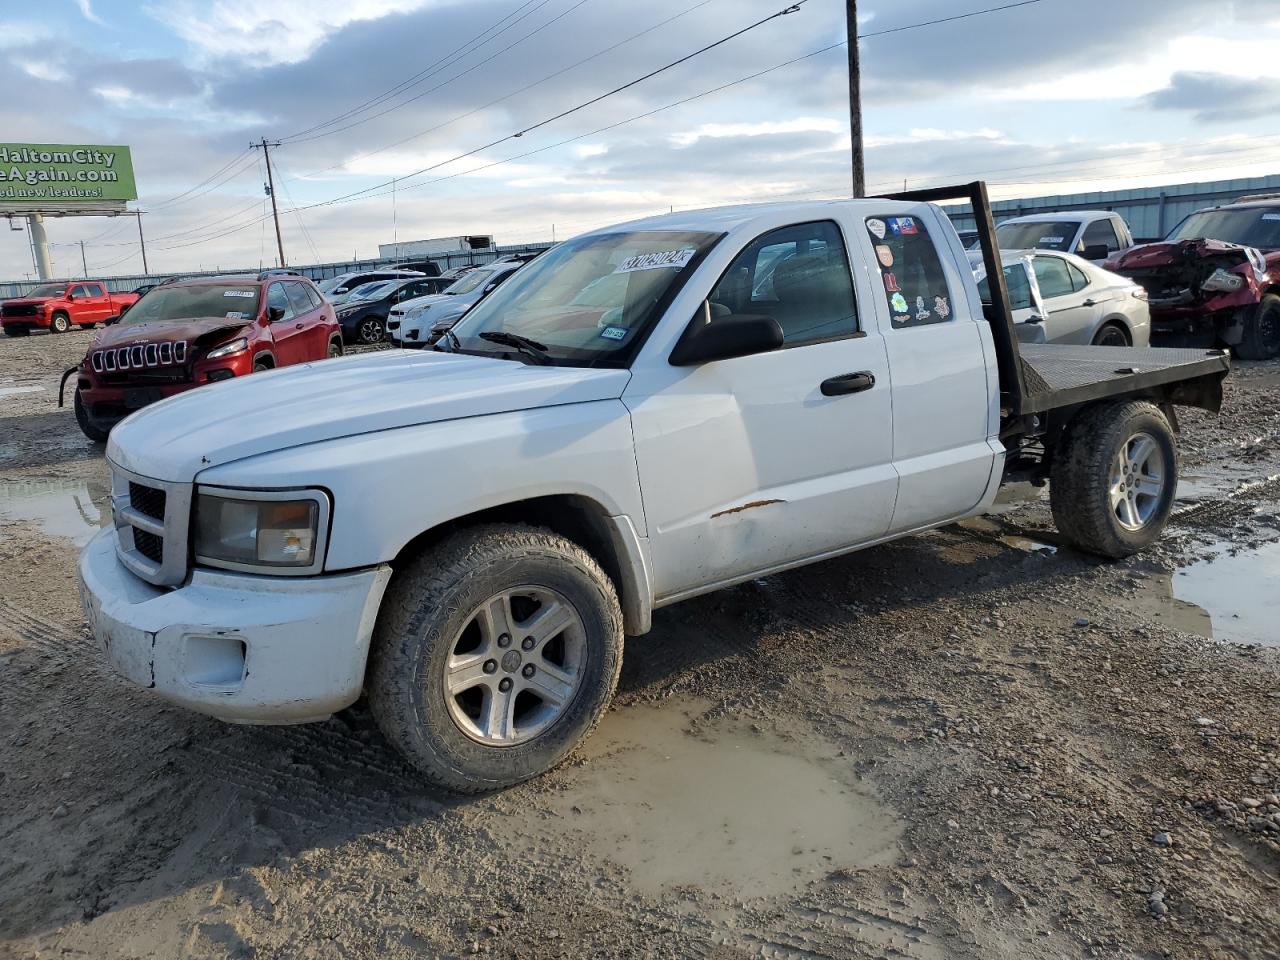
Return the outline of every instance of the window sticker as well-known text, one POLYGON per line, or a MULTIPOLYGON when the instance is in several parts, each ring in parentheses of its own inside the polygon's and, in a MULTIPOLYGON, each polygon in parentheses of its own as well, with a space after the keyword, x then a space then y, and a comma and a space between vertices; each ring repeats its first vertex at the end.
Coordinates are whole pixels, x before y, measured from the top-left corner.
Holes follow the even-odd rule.
POLYGON ((941 319, 945 320, 950 316, 951 312, 947 296, 934 296, 934 311, 941 319))
POLYGON ((914 218, 910 217, 900 217, 896 218, 889 218, 888 223, 889 230, 896 236, 914 235, 919 233, 919 228, 914 218))
POLYGON ((613 272, 619 274, 658 269, 673 268, 679 270, 687 265, 697 251, 693 248, 682 249, 642 254, 630 257, 622 261, 613 272))
POLYGON ((880 244, 875 247, 876 256, 883 268, 890 268, 894 266, 894 258, 892 250, 887 244, 880 244))
POLYGON ((892 309, 895 313, 906 314, 909 312, 909 305, 904 296, 900 293, 895 293, 890 299, 890 304, 892 309))
POLYGON ((238 311, 228 311, 225 315, 225 319, 241 319, 239 320, 247 319, 249 315, 247 313, 238 311))
POLYGON ((1280 213, 1264 213, 1261 218, 1264 221, 1276 221, 1280 220, 1280 213))
POLYGON ((883 240, 886 236, 887 230, 885 222, 879 219, 868 219, 866 222, 869 232, 879 240, 883 240))
POLYGON ((891 293, 898 293, 902 291, 899 285, 895 274, 891 272, 884 272, 883 276, 886 292, 891 293))
POLYGON ((1065 238, 1060 236, 1047 236, 1039 238, 1037 245, 1056 245, 1064 242, 1065 238))
POLYGON ((608 326, 603 328, 599 334, 599 337, 615 341, 620 341, 624 339, 628 332, 627 328, 614 326, 608 326))
POLYGON ((226 290, 223 295, 225 297, 252 298, 256 296, 255 291, 233 290, 226 290))
POLYGON ((918 322, 922 322, 928 319, 932 314, 926 307, 924 296, 917 296, 916 301, 916 311, 915 318, 918 322))

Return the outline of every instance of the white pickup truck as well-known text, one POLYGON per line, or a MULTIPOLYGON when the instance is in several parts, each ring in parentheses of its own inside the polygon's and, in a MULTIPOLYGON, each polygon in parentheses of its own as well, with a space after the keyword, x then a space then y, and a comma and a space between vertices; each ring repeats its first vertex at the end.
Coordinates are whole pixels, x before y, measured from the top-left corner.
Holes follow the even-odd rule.
POLYGON ((1053 513, 1064 536, 1081 548, 1117 558, 1147 546, 1166 524, 1178 475, 1172 403, 1218 408, 1229 361, 1219 352, 1018 345, 1001 280, 985 313, 963 248, 935 200, 966 197, 985 215, 981 234, 990 277, 1001 278, 983 185, 879 199, 763 205, 680 213, 595 231, 545 253, 472 311, 434 351, 381 353, 283 369, 175 397, 137 412, 112 431, 107 454, 113 478, 113 523, 85 548, 78 568, 91 631, 123 677, 179 704, 236 723, 320 721, 366 694, 383 732, 432 782, 463 792, 509 785, 554 767, 593 729, 614 694, 625 636, 646 633, 653 609, 728 585, 869 546, 985 511, 1005 479, 1051 480, 1053 513))

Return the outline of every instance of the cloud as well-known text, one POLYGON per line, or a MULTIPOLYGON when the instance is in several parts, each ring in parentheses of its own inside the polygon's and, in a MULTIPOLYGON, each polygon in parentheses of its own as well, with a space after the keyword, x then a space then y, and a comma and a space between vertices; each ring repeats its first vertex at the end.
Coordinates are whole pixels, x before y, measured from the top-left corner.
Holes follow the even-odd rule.
POLYGON ((1211 72, 1180 72, 1174 74, 1168 86, 1148 95, 1144 102, 1150 109, 1192 112, 1195 120, 1202 123, 1217 123, 1280 114, 1280 79, 1271 78, 1243 77, 1211 72))
MULTIPOLYGON (((246 0, 169 0, 146 8, 149 14, 166 25, 209 61, 243 60, 263 67, 304 61, 327 38, 354 22, 378 20, 390 14, 410 12, 425 6, 430 0, 246 0)), ((88 0, 76 0, 87 7, 88 0)))
POLYGON ((90 22, 99 25, 104 23, 94 12, 91 5, 91 0, 74 0, 83 17, 90 22))

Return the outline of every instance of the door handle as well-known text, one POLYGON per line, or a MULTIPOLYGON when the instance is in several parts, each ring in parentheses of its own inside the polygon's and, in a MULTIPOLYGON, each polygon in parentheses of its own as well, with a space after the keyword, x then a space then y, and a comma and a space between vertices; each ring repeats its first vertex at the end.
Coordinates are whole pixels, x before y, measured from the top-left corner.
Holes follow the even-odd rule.
POLYGON ((295 325, 295 329, 302 329, 304 326, 304 324, 300 322, 295 325))
POLYGON ((1082 305, 1084 307, 1092 307, 1096 305, 1099 301, 1089 298, 1084 301, 1082 305))
POLYGON ((834 396, 858 393, 872 389, 876 382, 874 375, 868 371, 862 371, 833 377, 823 381, 820 386, 821 393, 825 396, 834 396))

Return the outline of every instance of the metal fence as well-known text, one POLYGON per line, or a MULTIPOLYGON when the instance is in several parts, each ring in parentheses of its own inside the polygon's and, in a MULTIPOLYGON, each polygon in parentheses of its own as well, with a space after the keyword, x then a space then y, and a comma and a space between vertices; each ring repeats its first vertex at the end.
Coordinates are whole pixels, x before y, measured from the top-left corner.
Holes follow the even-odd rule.
MULTIPOLYGON (((407 262, 422 263, 425 259, 434 262, 442 272, 458 266, 483 264, 508 255, 538 252, 550 248, 552 243, 537 243, 490 248, 486 250, 469 251, 412 259, 405 257, 342 261, 311 265, 289 265, 291 269, 316 281, 347 273, 394 267, 398 264, 407 262)), ((172 273, 134 275, 108 278, 89 277, 94 280, 103 280, 111 292, 128 292, 146 284, 154 284, 177 276, 184 277, 214 276, 232 274, 258 273, 267 267, 253 266, 249 267, 198 272, 183 271, 172 273)), ((20 297, 42 283, 61 281, 22 280, 18 281, 0 281, 0 299, 20 297)), ((67 282, 84 278, 66 277, 67 282)))

